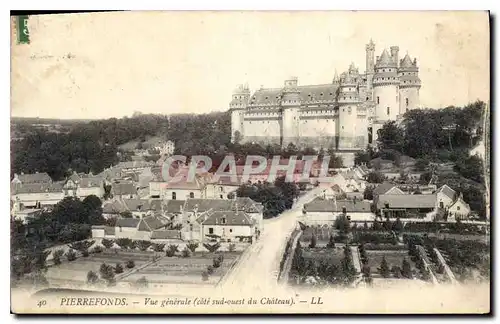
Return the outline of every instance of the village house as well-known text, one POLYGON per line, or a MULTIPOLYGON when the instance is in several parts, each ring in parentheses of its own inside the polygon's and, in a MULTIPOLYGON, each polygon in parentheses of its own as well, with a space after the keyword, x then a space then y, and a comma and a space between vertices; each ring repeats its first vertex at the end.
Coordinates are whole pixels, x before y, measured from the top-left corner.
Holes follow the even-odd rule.
POLYGON ((193 179, 189 179, 187 172, 175 175, 177 176, 172 179, 167 183, 161 187, 161 191, 160 198, 165 199, 178 200, 176 199, 185 200, 191 198, 206 198, 206 189, 205 178, 198 174, 194 174, 193 179))
POLYGON ((454 190, 445 184, 436 191, 437 199, 436 203, 436 207, 445 211, 449 214, 448 220, 451 221, 458 219, 462 220, 467 219, 470 214, 471 210, 469 205, 464 201, 462 193, 458 193, 454 190))
POLYGON ((399 194, 383 194, 378 196, 378 199, 376 204, 382 218, 396 218, 407 219, 409 218, 419 220, 432 221, 436 210, 436 200, 437 198, 435 194, 428 195, 418 194, 413 195, 399 194))
POLYGON ((123 162, 120 162, 114 167, 121 170, 121 176, 123 177, 132 173, 137 173, 143 171, 145 168, 153 166, 154 164, 153 162, 139 161, 127 161, 123 162))
POLYGON ((258 228, 257 220, 253 218, 243 211, 232 210, 222 211, 216 211, 210 210, 201 214, 196 221, 199 225, 200 233, 199 237, 201 241, 217 237, 224 241, 230 242, 233 241, 237 241, 241 238, 248 238, 253 237, 257 234, 258 228))
POLYGON ((461 220, 465 220, 469 218, 471 211, 471 209, 469 205, 463 200, 463 196, 461 192, 454 202, 449 206, 447 210, 450 216, 452 216, 452 219, 456 220, 460 219, 461 220))
POLYGON ((385 183, 378 184, 373 190, 373 199, 375 204, 376 204, 379 196, 382 195, 404 195, 405 193, 394 184, 393 184, 389 182, 383 182, 385 183))
POLYGON ((206 189, 206 199, 230 199, 229 194, 236 192, 238 188, 242 185, 242 176, 236 176, 232 177, 228 176, 221 176, 217 179, 214 177, 207 182, 206 189))
POLYGON ((113 197, 113 198, 130 199, 138 198, 137 188, 135 186, 133 182, 116 182, 112 184, 111 193, 113 197))
MULTIPOLYGON (((248 223, 242 215, 233 215, 240 224, 234 226, 241 226, 250 227, 254 230, 262 231, 263 225, 263 206, 247 197, 237 197, 230 200, 220 199, 187 199, 183 208, 182 223, 183 227, 182 231, 183 239, 196 239, 198 240, 205 239, 204 235, 211 231, 203 232, 203 225, 201 221, 204 218, 198 218, 203 214, 208 216, 207 212, 216 212, 241 211, 253 221, 248 223)), ((216 224, 226 228, 228 235, 233 232, 230 231, 229 224, 216 224)), ((246 229, 241 231, 248 231, 246 229)))
POLYGON ((131 213, 133 218, 144 218, 151 215, 157 212, 162 212, 163 207, 162 206, 162 201, 158 199, 152 200, 154 199, 122 199, 127 211, 131 213))
POLYGON ((118 219, 114 227, 104 226, 92 226, 92 238, 104 238, 113 239, 126 238, 134 240, 151 240, 180 239, 180 230, 170 230, 170 221, 168 218, 158 215, 151 216, 148 216, 141 219, 137 218, 122 218, 118 219))
POLYGON ((32 174, 14 174, 14 176, 11 182, 13 184, 48 184, 52 183, 52 180, 48 174, 44 172, 42 173, 37 173, 39 172, 32 174))
POLYGON ((307 225, 333 225, 337 217, 342 214, 346 214, 351 221, 373 221, 375 218, 375 214, 371 211, 370 202, 356 199, 350 200, 325 199, 317 198, 312 201, 304 205, 302 215, 299 219, 307 225))
POLYGON ((11 190, 11 199, 15 202, 19 203, 21 207, 20 209, 29 208, 41 208, 54 206, 65 197, 62 184, 58 182, 59 183, 40 183, 18 184, 14 184, 14 186, 11 190))
POLYGON ((101 199, 104 195, 104 182, 102 178, 98 176, 92 176, 88 177, 85 177, 81 179, 77 185, 76 194, 77 198, 83 199, 88 196, 94 195, 101 199))

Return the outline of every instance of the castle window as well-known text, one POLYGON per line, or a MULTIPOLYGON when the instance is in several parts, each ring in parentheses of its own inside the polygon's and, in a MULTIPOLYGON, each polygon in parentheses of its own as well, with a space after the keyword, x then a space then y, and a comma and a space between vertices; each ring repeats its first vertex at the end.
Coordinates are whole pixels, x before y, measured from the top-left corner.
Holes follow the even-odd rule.
POLYGON ((330 93, 330 96, 334 95, 332 94, 334 93, 330 93))
POLYGON ((385 69, 381 70, 384 72, 385 72, 385 69))
POLYGON ((265 98, 267 101, 268 97, 268 96, 266 96, 265 98))
POLYGON ((344 126, 342 126, 342 129, 344 129, 344 126))
POLYGON ((409 104, 409 99, 407 98, 405 100, 407 108, 409 104))
POLYGON ((381 103, 380 102, 379 98, 380 99, 377 95, 377 104, 381 103))
POLYGON ((369 97, 366 97, 366 101, 370 100, 369 99, 369 97))
POLYGON ((387 115, 390 115, 390 109, 391 108, 387 107, 387 115))

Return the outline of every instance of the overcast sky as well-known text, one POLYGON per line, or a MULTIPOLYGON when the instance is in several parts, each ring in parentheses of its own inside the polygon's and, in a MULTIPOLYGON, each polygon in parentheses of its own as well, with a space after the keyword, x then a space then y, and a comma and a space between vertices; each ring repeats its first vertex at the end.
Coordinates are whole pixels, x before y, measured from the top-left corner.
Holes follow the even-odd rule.
POLYGON ((489 27, 487 14, 482 12, 330 12, 130 12, 32 16, 30 20, 31 44, 17 45, 13 37, 12 56, 12 116, 59 118, 101 118, 130 116, 135 111, 146 113, 210 112, 227 110, 232 91, 238 84, 248 82, 252 91, 261 87, 282 87, 285 77, 297 75, 300 85, 331 83, 336 69, 342 73, 353 61, 361 72, 365 72, 365 44, 372 38, 376 45, 376 55, 380 55, 383 49, 395 45, 400 46, 400 59, 407 53, 418 61, 422 86, 420 92, 421 104, 430 107, 442 107, 450 105, 462 105, 477 99, 489 100, 489 27))

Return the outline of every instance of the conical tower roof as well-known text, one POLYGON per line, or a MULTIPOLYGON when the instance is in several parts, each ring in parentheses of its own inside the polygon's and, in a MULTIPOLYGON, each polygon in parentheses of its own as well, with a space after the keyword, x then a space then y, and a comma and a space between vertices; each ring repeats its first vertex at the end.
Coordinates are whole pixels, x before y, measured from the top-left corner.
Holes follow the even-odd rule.
POLYGON ((379 57, 378 65, 381 66, 388 66, 392 64, 393 63, 389 54, 387 50, 388 49, 384 49, 380 58, 379 57))
POLYGON ((413 67, 413 65, 412 61, 410 57, 407 53, 401 62, 400 67, 402 68, 406 68, 413 67))

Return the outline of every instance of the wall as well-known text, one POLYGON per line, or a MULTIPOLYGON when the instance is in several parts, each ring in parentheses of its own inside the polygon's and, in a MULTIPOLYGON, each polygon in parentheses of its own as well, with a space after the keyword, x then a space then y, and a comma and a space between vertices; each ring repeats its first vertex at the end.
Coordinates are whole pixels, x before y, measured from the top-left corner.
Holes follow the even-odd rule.
POLYGON ((440 207, 440 202, 443 202, 443 206, 444 208, 448 208, 453 202, 453 200, 441 192, 440 191, 437 195, 436 205, 436 209, 440 207))
POLYGON ((206 187, 206 198, 208 199, 228 199, 227 196, 228 194, 237 190, 239 186, 237 185, 232 186, 215 184, 208 184, 206 187), (220 195, 224 196, 221 198, 220 195), (221 190, 222 187, 222 192, 221 190))
POLYGON ((410 110, 418 108, 420 103, 419 100, 419 92, 418 88, 414 87, 401 87, 399 91, 400 95, 400 114, 404 114, 407 110, 410 110), (406 105, 406 98, 408 98, 408 108, 406 105))
POLYGON ((397 100, 399 93, 398 89, 396 85, 379 85, 374 88, 375 113, 375 117, 380 121, 396 120, 396 119, 399 114, 399 103, 397 100), (387 113, 387 107, 390 107, 389 116, 387 113), (377 96, 380 100, 381 103, 377 104, 377 96))
POLYGON ((227 238, 235 239, 236 241, 236 236, 250 236, 255 234, 254 226, 237 226, 215 225, 202 225, 202 238, 205 238, 206 235, 209 234, 209 229, 213 227, 213 233, 220 236, 224 236, 227 238))
POLYGON ((357 131, 356 127, 357 119, 357 105, 353 104, 346 104, 339 107, 338 131, 339 141, 338 148, 340 149, 357 147, 356 144, 356 137, 357 131))
POLYGON ((242 110, 236 109, 231 111, 231 124, 232 140, 234 143, 234 135, 236 131, 239 131, 242 136, 244 136, 244 130, 243 115, 245 111, 246 110, 242 110))
POLYGON ((172 193, 175 192, 176 194, 176 200, 185 200, 189 198, 190 198, 190 193, 194 193, 194 198, 205 198, 203 194, 202 190, 190 189, 189 190, 183 189, 165 189, 163 193, 163 197, 166 199, 172 199, 172 193))
POLYGON ((15 201, 17 197, 22 204, 27 207, 31 207, 36 205, 38 201, 39 203, 47 205, 55 205, 64 198, 64 194, 61 190, 61 192, 54 192, 32 193, 20 193, 11 197, 15 201))
POLYGON ((77 195, 80 199, 84 199, 86 197, 90 195, 95 195, 100 198, 102 198, 104 194, 104 190, 102 187, 98 187, 82 188, 78 187, 80 188, 77 188, 77 195))
POLYGON ((161 188, 166 185, 166 182, 150 182, 149 185, 149 195, 152 196, 161 196, 161 188))
POLYGON ((289 143, 297 143, 299 139, 300 129, 300 107, 287 107, 283 108, 282 119, 282 144, 285 148, 289 143))

